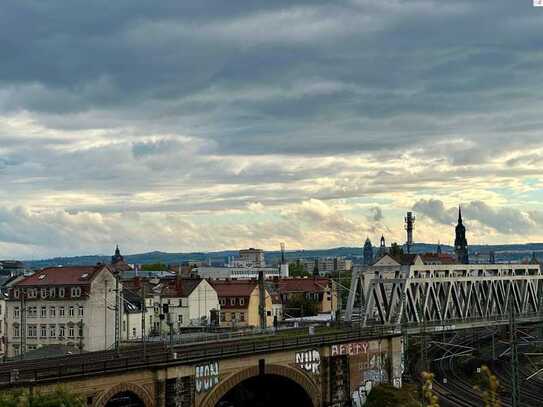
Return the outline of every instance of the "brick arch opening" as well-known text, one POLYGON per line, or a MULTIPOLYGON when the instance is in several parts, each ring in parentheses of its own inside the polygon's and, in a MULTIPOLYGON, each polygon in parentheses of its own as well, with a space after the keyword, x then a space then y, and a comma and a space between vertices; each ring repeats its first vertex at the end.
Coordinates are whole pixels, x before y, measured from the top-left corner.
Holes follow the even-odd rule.
MULTIPOLYGON (((320 389, 316 382, 305 373, 298 369, 286 366, 269 364, 265 366, 265 375, 279 376, 291 380, 303 389, 307 395, 311 400, 313 407, 320 406, 321 397, 320 396, 320 389)), ((205 397, 200 404, 200 407, 215 407, 218 402, 231 390, 246 380, 259 376, 259 370, 257 366, 252 366, 228 377, 224 380, 205 397)))
POLYGON ((114 386, 109 389, 101 395, 94 405, 94 407, 105 407, 110 400, 116 395, 120 393, 130 392, 136 395, 143 403, 147 407, 154 407, 154 402, 150 394, 142 387, 132 383, 121 383, 114 386))

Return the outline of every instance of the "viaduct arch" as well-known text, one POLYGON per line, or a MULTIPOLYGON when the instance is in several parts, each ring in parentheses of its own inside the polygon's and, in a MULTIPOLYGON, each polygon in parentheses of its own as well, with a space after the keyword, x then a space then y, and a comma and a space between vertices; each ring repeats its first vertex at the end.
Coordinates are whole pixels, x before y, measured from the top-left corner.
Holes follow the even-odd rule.
POLYGON ((94 404, 93 407, 105 407, 110 400, 116 395, 123 392, 131 392, 134 394, 144 403, 145 407, 153 407, 155 404, 150 394, 142 387, 132 383, 121 383, 112 387, 102 394, 94 404))
MULTIPOLYGON (((282 365, 269 364, 265 366, 265 370, 264 374, 279 376, 291 380, 302 388, 310 399, 314 407, 320 406, 321 402, 320 393, 320 389, 314 380, 300 370, 282 365)), ((199 407, 215 407, 218 402, 232 389, 241 383, 251 378, 259 376, 259 367, 253 366, 233 374, 225 379, 202 400, 199 407)))

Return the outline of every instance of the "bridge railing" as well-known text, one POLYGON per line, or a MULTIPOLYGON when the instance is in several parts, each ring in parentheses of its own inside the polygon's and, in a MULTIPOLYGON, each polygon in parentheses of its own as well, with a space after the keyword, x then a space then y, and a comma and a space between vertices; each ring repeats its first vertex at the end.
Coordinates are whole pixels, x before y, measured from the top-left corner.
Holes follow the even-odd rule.
MULTIPOLYGON (((439 321, 429 321, 423 326, 416 323, 362 326, 353 324, 340 332, 295 337, 281 336, 264 337, 233 343, 218 342, 196 345, 167 347, 163 346, 150 347, 145 354, 142 348, 135 348, 119 354, 109 354, 107 359, 102 360, 94 358, 93 353, 82 355, 71 363, 69 359, 55 360, 47 360, 3 366, 0 372, 0 387, 18 386, 36 383, 61 381, 65 379, 111 372, 120 372, 150 367, 196 363, 226 357, 238 357, 261 353, 290 350, 315 346, 322 346, 358 340, 369 340, 401 335, 405 329, 412 333, 417 332, 423 329, 427 332, 437 332, 455 330, 475 326, 493 326, 508 323, 509 319, 505 316, 494 316, 486 318, 478 318, 474 317, 449 320, 445 322, 439 321)), ((543 321, 543 313, 528 313, 517 316, 517 323, 531 323, 543 321)))

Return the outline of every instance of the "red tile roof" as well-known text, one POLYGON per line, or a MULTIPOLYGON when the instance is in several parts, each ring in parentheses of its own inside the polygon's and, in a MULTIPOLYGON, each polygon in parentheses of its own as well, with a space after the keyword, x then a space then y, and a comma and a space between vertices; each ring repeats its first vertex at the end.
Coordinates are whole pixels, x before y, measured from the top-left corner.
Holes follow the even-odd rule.
POLYGON ((216 290, 219 297, 229 297, 233 296, 240 297, 249 297, 253 291, 257 286, 256 280, 213 280, 209 282, 214 288, 216 290))
POLYGON ((274 282, 279 293, 300 292, 322 292, 326 290, 326 287, 330 288, 330 278, 317 277, 315 278, 291 278, 281 279, 275 282, 274 282))
POLYGON ((162 290, 162 296, 181 297, 188 297, 196 288, 200 283, 203 279, 195 278, 180 278, 172 282, 167 283, 162 290))
POLYGON ((110 270, 104 265, 98 265, 96 266, 82 266, 54 267, 46 268, 31 275, 18 282, 15 286, 40 286, 63 285, 88 285, 98 273, 104 269, 110 270))
POLYGON ((456 264, 457 260, 453 255, 445 253, 423 253, 425 254, 421 254, 421 258, 424 263, 426 264, 432 262, 442 264, 456 264))

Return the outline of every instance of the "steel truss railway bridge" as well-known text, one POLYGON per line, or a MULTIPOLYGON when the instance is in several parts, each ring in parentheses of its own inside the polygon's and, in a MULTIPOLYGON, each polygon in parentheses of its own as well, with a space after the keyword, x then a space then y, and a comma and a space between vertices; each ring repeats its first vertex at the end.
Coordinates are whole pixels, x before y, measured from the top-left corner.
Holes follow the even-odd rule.
POLYGON ((538 264, 440 265, 419 265, 407 266, 390 265, 371 267, 353 273, 346 310, 345 320, 359 324, 363 327, 375 325, 398 327, 403 325, 412 331, 425 325, 431 330, 454 330, 476 326, 507 324, 513 311, 518 324, 543 321, 543 276, 538 264))

